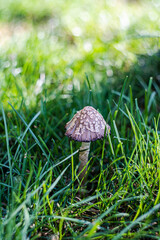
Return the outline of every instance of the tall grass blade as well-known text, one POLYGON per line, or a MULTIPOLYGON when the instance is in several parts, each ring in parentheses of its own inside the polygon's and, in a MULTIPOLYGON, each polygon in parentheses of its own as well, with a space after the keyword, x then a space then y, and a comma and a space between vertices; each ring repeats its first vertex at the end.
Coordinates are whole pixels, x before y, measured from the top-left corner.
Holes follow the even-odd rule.
POLYGON ((29 130, 31 134, 35 141, 42 151, 45 157, 48 159, 48 157, 46 153, 40 143, 38 139, 30 128, 26 122, 23 118, 16 110, 11 104, 10 102, 9 104, 16 113, 18 116, 29 130))
POLYGON ((13 182, 12 167, 11 159, 10 150, 9 142, 8 131, 6 119, 5 113, 3 108, 3 104, 2 107, 2 113, 5 129, 6 141, 7 151, 8 159, 9 167, 10 177, 11 187, 13 187, 13 182))

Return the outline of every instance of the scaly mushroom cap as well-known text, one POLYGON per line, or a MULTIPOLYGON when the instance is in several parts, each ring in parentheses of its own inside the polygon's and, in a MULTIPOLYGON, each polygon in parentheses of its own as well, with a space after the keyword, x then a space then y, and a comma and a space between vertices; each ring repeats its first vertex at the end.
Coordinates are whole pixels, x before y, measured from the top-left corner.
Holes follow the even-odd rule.
POLYGON ((106 135, 110 130, 110 126, 107 124, 102 116, 97 110, 90 106, 87 106, 82 109, 83 110, 78 111, 70 121, 66 124, 65 129, 66 127, 66 131, 65 135, 76 141, 85 142, 96 141, 94 140, 100 139, 104 137, 105 129, 106 127, 106 135))

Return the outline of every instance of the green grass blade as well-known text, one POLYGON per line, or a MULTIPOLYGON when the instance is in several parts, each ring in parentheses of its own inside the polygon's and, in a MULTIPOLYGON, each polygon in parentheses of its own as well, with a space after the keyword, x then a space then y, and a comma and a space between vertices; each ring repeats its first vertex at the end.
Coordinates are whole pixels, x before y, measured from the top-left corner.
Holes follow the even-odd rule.
POLYGON ((156 211, 160 209, 160 203, 158 204, 151 209, 149 211, 138 218, 133 222, 131 223, 118 234, 116 234, 118 235, 114 237, 113 240, 117 240, 121 238, 123 235, 124 234, 128 232, 130 230, 136 225, 140 223, 155 212, 156 211))
POLYGON ((5 113, 3 108, 3 104, 2 106, 2 113, 4 122, 5 130, 6 140, 7 152, 9 165, 10 177, 11 187, 13 187, 13 181, 12 166, 11 160, 10 149, 9 142, 8 131, 6 119, 5 113))
POLYGON ((15 154, 15 158, 16 158, 18 153, 21 146, 21 144, 27 132, 30 128, 31 126, 34 122, 39 116, 41 114, 40 110, 32 119, 29 124, 28 124, 26 129, 25 130, 19 142, 19 145, 18 146, 15 154))
POLYGON ((42 151, 45 157, 48 159, 48 157, 46 153, 40 143, 38 139, 31 129, 30 128, 26 122, 23 118, 16 110, 10 103, 9 104, 16 113, 18 116, 22 121, 28 129, 30 132, 35 141, 42 151))
POLYGON ((124 81, 120 95, 118 103, 117 111, 115 115, 115 120, 116 118, 116 117, 119 111, 120 105, 122 101, 123 96, 126 84, 127 84, 128 76, 126 76, 125 81, 124 81))

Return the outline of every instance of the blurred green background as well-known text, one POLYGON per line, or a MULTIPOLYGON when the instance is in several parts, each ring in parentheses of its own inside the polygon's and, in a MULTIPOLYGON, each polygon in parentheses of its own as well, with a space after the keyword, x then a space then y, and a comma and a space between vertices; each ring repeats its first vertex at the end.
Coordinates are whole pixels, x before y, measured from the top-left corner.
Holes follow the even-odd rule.
MULTIPOLYGON (((23 101, 28 106, 35 107, 43 96, 47 101, 52 101, 58 96, 69 103, 73 101, 71 97, 74 88, 77 95, 81 97, 83 85, 86 80, 85 74, 86 72, 90 80, 93 91, 98 91, 108 95, 113 89, 116 96, 121 88, 124 80, 127 74, 130 80, 128 84, 132 85, 135 92, 135 97, 142 97, 141 89, 147 86, 150 77, 154 78, 154 87, 160 83, 160 53, 158 52, 160 47, 160 0, 154 0, 84 0, 80 1, 76 0, 42 0, 0 0, 0 98, 6 108, 8 108, 8 100, 15 106, 19 107, 23 101)), ((83 105, 87 104, 84 99, 83 105)))

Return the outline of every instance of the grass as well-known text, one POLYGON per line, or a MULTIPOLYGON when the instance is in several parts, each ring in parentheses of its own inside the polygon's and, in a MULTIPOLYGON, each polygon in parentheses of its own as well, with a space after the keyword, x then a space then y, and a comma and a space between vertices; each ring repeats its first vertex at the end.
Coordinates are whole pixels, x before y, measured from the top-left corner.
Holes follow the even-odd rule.
POLYGON ((160 239, 160 158, 159 117, 160 91, 159 78, 160 74, 159 39, 158 1, 141 1, 130 3, 117 3, 118 6, 109 1, 101 1, 98 5, 84 0, 81 4, 77 1, 44 1, 42 10, 42 1, 8 1, 1 0, 0 33, 4 33, 4 41, 0 40, 0 82, 1 86, 0 93, 1 102, 0 125, 0 239, 78 239, 160 239), (111 127, 111 134, 104 139, 91 143, 91 148, 87 175, 86 190, 84 194, 80 194, 81 184, 78 180, 78 151, 81 143, 67 140, 64 127, 67 121, 79 110, 87 104, 97 108, 111 127), (121 8, 121 19, 118 15, 121 8), (137 18, 132 17, 136 12, 137 18))

